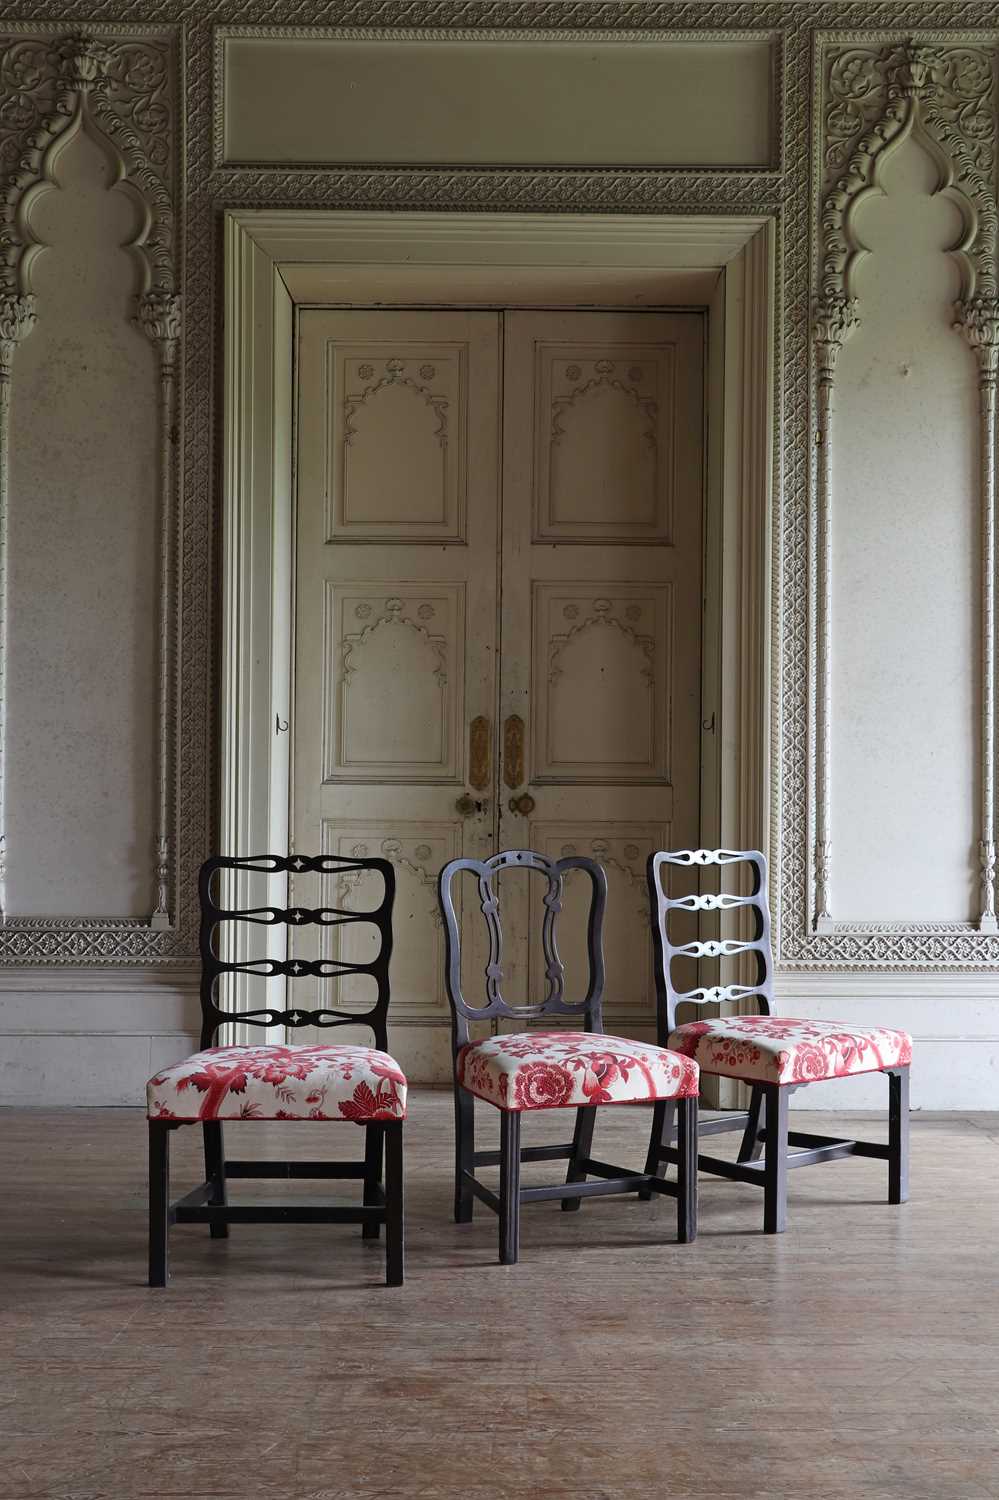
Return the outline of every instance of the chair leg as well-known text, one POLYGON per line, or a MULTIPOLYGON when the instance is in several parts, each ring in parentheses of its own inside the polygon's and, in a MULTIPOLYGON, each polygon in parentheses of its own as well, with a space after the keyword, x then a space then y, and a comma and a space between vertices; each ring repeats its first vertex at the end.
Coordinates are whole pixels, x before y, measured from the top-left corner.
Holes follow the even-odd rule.
POLYGON ((403 1133, 403 1123, 399 1121, 384 1125, 385 1159, 386 1237, 386 1285, 401 1286, 404 1280, 404 1212, 403 1133))
POLYGON ((501 1111, 499 1246, 500 1264, 516 1264, 519 1256, 521 1142, 521 1117, 519 1112, 501 1111))
MULTIPOLYGON (((591 1153, 596 1113, 596 1106, 579 1107, 576 1112, 572 1151, 566 1178, 567 1183, 583 1181, 587 1176, 582 1164, 591 1153)), ((579 1209, 582 1200, 578 1197, 562 1199, 561 1207, 563 1211, 574 1211, 579 1209)))
POLYGON ((677 1112, 678 1177, 677 1186, 678 1242, 691 1244, 697 1236, 697 1208, 698 1186, 697 1164, 698 1148, 698 1100, 695 1096, 679 1100, 677 1112))
POLYGON ((165 1287, 168 1279, 168 1249, 170 1189, 169 1184, 169 1150, 171 1126, 160 1121, 150 1120, 148 1125, 149 1141, 149 1255, 148 1282, 151 1287, 165 1287))
MULTIPOLYGON (((363 1199, 364 1205, 370 1206, 378 1203, 378 1190, 382 1183, 383 1168, 384 1128, 381 1124, 368 1124, 365 1128, 365 1165, 363 1199)), ((380 1235, 380 1223, 376 1218, 365 1221, 362 1227, 362 1238, 368 1240, 377 1240, 380 1235)))
POLYGON ((788 1090, 778 1085, 763 1085, 766 1108, 764 1187, 765 1197, 764 1232, 769 1234, 784 1233, 787 1222, 788 1134, 789 1123, 788 1106, 788 1090))
POLYGON ((888 1202, 894 1205, 909 1201, 909 1137, 910 1125, 909 1102, 909 1066, 889 1072, 889 1183, 888 1202))
MULTIPOLYGON (((674 1101, 659 1101, 653 1105, 653 1117, 649 1148, 644 1169, 646 1174, 661 1179, 665 1178, 668 1167, 668 1163, 660 1159, 659 1147, 668 1148, 672 1143, 675 1125, 676 1108, 674 1101)), ((638 1195, 640 1201, 650 1201, 652 1197, 652 1189, 640 1189, 638 1195)))
POLYGON ((738 1163, 743 1163, 758 1160, 763 1152, 763 1142, 759 1135, 764 1102, 763 1087, 754 1084, 751 1088, 751 1095, 749 1107, 749 1117, 737 1157, 738 1163))
MULTIPOLYGON (((223 1127, 221 1121, 204 1121, 203 1126, 205 1172, 210 1191, 208 1200, 210 1204, 223 1205, 227 1204, 227 1188, 225 1170, 223 1127)), ((210 1235, 212 1239, 229 1237, 229 1224, 213 1220, 210 1224, 210 1235)))
POLYGON ((469 1184, 463 1176, 464 1171, 474 1173, 475 1126, 474 1115, 474 1097, 455 1082, 454 1091, 455 1113, 455 1175, 454 1218, 456 1223, 470 1223, 473 1217, 474 1195, 469 1184))

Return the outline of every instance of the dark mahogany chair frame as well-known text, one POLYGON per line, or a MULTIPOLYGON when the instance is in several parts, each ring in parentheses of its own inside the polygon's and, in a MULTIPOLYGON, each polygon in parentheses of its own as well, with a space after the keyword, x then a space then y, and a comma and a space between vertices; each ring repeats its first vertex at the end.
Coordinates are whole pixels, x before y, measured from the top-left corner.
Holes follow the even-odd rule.
MULTIPOLYGON (((348 859, 326 854, 314 857, 262 855, 244 858, 214 857, 205 862, 199 875, 202 1026, 200 1048, 211 1047, 222 1024, 331 1028, 362 1023, 372 1027, 375 1047, 387 1052, 387 1020, 395 877, 392 865, 383 859, 348 859), (375 909, 361 913, 347 909, 266 906, 239 910, 219 907, 212 894, 214 880, 222 870, 321 875, 357 871, 378 873, 384 882, 384 897, 375 909), (220 925, 238 922, 270 927, 337 927, 361 923, 377 927, 380 940, 377 956, 367 964, 322 960, 260 958, 228 963, 216 951, 220 925), (337 978, 353 974, 370 974, 378 989, 371 1008, 361 1012, 324 1009, 264 1009, 235 1013, 220 1008, 216 996, 219 977, 227 972, 269 976, 337 978)), ((400 1286, 404 1280, 403 1122, 394 1121, 365 1124, 365 1160, 329 1161, 226 1160, 222 1121, 203 1121, 205 1181, 172 1204, 169 1195, 169 1133, 187 1122, 149 1119, 150 1175, 149 1285, 165 1286, 168 1278, 168 1233, 172 1223, 209 1223, 211 1238, 227 1238, 229 1223, 361 1223, 364 1239, 378 1239, 383 1222, 386 1229, 386 1283, 400 1286), (238 1178, 363 1180, 363 1206, 279 1205, 228 1205, 227 1180, 238 1178)))
MULTIPOLYGON (((446 938, 446 986, 452 1014, 453 1059, 470 1039, 469 1026, 472 1022, 502 1018, 526 1022, 552 1016, 582 1017, 585 1031, 603 1033, 602 1000, 604 981, 602 930, 608 884, 602 866, 581 855, 552 860, 534 851, 502 851, 485 862, 463 857, 449 862, 441 871, 438 885, 446 938), (534 1005, 512 1006, 501 993, 503 941, 495 879, 499 872, 517 867, 540 872, 547 882, 542 929, 546 982, 545 999, 534 1005), (585 999, 571 1003, 564 997, 564 967, 557 947, 557 921, 561 912, 565 875, 572 870, 584 871, 592 885, 587 938, 589 977, 585 999), (489 956, 485 974, 485 1001, 480 1007, 469 1004, 462 991, 459 924, 453 897, 453 880, 468 870, 475 875, 489 938, 489 956)), ((669 1183, 655 1169, 638 1172, 596 1160, 590 1155, 597 1106, 577 1106, 573 1139, 567 1144, 521 1147, 521 1112, 500 1111, 500 1150, 475 1151, 474 1096, 458 1084, 455 1066, 455 1222, 471 1222, 475 1197, 499 1215, 499 1262, 512 1265, 518 1261, 521 1204, 560 1199, 563 1211, 577 1210, 583 1197, 641 1192, 647 1199, 653 1192, 677 1198, 679 1242, 692 1242, 696 1236, 697 1099, 689 1098, 678 1101, 678 1182, 669 1183), (550 1186, 522 1187, 519 1180, 522 1161, 568 1160, 566 1183, 550 1186), (475 1177, 476 1167, 500 1165, 498 1195, 475 1177)))
MULTIPOLYGON (((659 1045, 665 1046, 676 1025, 677 1005, 684 1001, 698 1005, 755 999, 759 1015, 774 1015, 773 964, 765 855, 757 851, 696 850, 652 853, 646 861, 653 935, 659 1045), (750 867, 752 889, 748 895, 712 894, 667 895, 663 882, 663 867, 729 866, 740 863, 750 867), (733 911, 742 908, 752 911, 755 932, 750 940, 696 940, 674 945, 669 938, 669 915, 674 911, 693 913, 733 911), (724 959, 743 953, 753 953, 758 971, 754 983, 699 987, 681 993, 673 986, 673 959, 724 959)), ((701 1137, 742 1128, 743 1138, 736 1162, 701 1154, 697 1159, 699 1169, 737 1181, 753 1183, 764 1188, 764 1232, 783 1233, 787 1223, 787 1171, 852 1155, 888 1160, 888 1203, 901 1204, 908 1199, 909 1113, 909 1066, 883 1069, 889 1080, 889 1140, 887 1144, 789 1131, 789 1094, 808 1084, 752 1084, 749 1111, 733 1111, 699 1125, 701 1137)), ((681 1154, 672 1144, 673 1124, 670 1104, 656 1104, 646 1171, 660 1173, 681 1154)))

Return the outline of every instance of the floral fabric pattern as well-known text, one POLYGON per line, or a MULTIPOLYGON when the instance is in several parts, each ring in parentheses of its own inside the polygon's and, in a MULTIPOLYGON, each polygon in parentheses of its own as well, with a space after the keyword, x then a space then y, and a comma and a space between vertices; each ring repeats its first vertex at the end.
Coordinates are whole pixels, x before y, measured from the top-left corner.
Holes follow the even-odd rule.
POLYGON ((748 1082, 787 1084, 817 1081, 908 1065, 911 1061, 912 1039, 906 1032, 841 1023, 794 1019, 776 1016, 730 1016, 684 1024, 671 1033, 668 1046, 697 1060, 704 1073, 733 1077, 748 1082))
POLYGON ((620 1103, 636 1103, 696 1096, 699 1090, 699 1069, 693 1059, 653 1045, 597 1033, 567 1031, 522 1033, 496 1036, 464 1046, 457 1055, 457 1081, 469 1092, 509 1112, 620 1103))
POLYGON ((376 1049, 357 1045, 316 1044, 213 1047, 196 1053, 156 1074, 147 1084, 147 1113, 150 1118, 184 1121, 237 1119, 270 1120, 349 1120, 359 1124, 406 1119, 407 1084, 404 1074, 390 1055, 376 1049))

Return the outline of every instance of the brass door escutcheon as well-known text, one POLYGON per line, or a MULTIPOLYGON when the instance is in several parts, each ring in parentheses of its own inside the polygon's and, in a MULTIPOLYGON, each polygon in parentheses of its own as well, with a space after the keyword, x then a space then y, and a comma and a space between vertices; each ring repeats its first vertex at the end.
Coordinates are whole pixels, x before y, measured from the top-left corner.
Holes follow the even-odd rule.
POLYGON ((535 810, 536 802, 529 792, 524 792, 520 796, 511 798, 508 805, 511 812, 527 817, 535 810))
POLYGON ((519 715, 513 714, 506 719, 504 729, 503 772, 504 782, 508 788, 514 789, 524 782, 524 721, 519 715))
POLYGON ((455 804, 455 810, 464 818, 474 816, 482 807, 481 802, 477 802, 470 794, 466 792, 457 798, 455 804))
POLYGON ((490 721, 486 716, 478 715, 471 721, 469 733, 469 782, 473 788, 480 791, 488 788, 491 780, 491 746, 490 721))

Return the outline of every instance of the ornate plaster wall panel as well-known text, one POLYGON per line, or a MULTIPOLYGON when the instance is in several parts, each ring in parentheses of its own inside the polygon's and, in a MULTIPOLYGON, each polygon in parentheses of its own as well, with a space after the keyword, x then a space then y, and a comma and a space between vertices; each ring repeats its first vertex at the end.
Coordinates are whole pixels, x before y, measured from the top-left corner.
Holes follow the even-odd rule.
POLYGON ((676 406, 674 396, 675 362, 673 346, 559 346, 540 344, 536 352, 536 373, 534 541, 609 543, 670 541, 674 484, 676 406))
MULTIPOLYGON (((439 910, 436 881, 438 869, 461 852, 462 830, 460 822, 448 823, 406 821, 391 828, 371 820, 336 822, 325 820, 322 832, 322 850, 348 856, 388 858, 396 869, 397 887, 394 920, 396 934, 405 934, 405 944, 396 947, 392 968, 392 1013, 396 1021, 421 1020, 443 1022, 450 1015, 443 986, 444 936, 439 910)), ((328 878, 321 898, 333 905, 359 911, 378 900, 380 882, 373 876, 347 874, 328 878)), ((374 940, 368 930, 360 925, 349 928, 350 951, 341 948, 340 929, 324 929, 325 957, 357 961, 374 940)), ((371 1003, 367 992, 343 986, 343 1003, 371 1003)), ((336 1003, 336 984, 320 980, 328 1004, 336 1003)))
MULTIPOLYGON (((999 37, 995 6, 978 0, 961 5, 959 33, 952 0, 857 5, 653 0, 650 4, 499 0, 347 0, 336 16, 339 27, 529 28, 538 37, 593 28, 623 38, 636 29, 709 43, 742 31, 775 38, 774 132, 780 154, 771 168, 670 171, 629 167, 557 170, 470 167, 408 170, 374 165, 339 170, 234 168, 217 165, 213 148, 223 97, 213 90, 213 26, 312 27, 319 17, 315 1, 153 0, 144 15, 182 60, 185 98, 182 116, 171 91, 165 101, 175 123, 184 118, 184 191, 173 199, 185 251, 183 386, 183 499, 177 530, 183 573, 174 723, 177 743, 176 868, 180 888, 176 929, 157 933, 144 922, 8 923, 0 932, 0 951, 7 963, 173 963, 195 952, 194 872, 210 841, 214 733, 211 719, 213 466, 219 209, 238 205, 529 212, 773 215, 777 253, 776 408, 783 416, 774 456, 772 782, 769 801, 775 940, 783 967, 815 970, 989 968, 999 965, 999 942, 972 924, 909 923, 904 930, 815 933, 816 745, 810 727, 815 718, 822 593, 816 532, 821 481, 812 426, 811 352, 831 361, 851 309, 829 301, 830 337, 812 346, 810 313, 820 288, 815 254, 826 175, 822 97, 827 51, 832 47, 887 48, 915 38, 920 45, 985 49, 994 56, 999 37)), ((58 41, 81 29, 115 47, 141 35, 124 0, 39 0, 3 31, 8 38, 58 41)), ((13 294, 0 311, 0 420, 16 349, 33 325, 30 299, 13 294)), ((982 368, 982 425, 988 425, 995 323, 985 292, 982 305, 969 304, 965 325, 982 368)))
MULTIPOLYGON (((816 143, 815 184, 818 227, 813 331, 817 385, 817 461, 811 542, 813 687, 815 715, 812 795, 808 798, 812 839, 810 869, 811 925, 815 934, 845 940, 844 957, 869 953, 873 962, 904 962, 918 954, 925 962, 986 956, 991 945, 969 941, 976 931, 988 938, 995 934, 995 495, 996 253, 997 219, 995 177, 996 99, 995 35, 948 36, 923 33, 910 36, 866 34, 822 36, 815 53, 816 82, 824 130, 816 143), (981 652, 979 863, 980 889, 977 919, 838 921, 830 897, 834 850, 830 826, 833 691, 832 532, 835 497, 833 408, 841 348, 863 319, 860 268, 869 251, 857 227, 871 197, 883 191, 883 179, 896 153, 910 141, 919 144, 932 167, 932 190, 952 206, 953 232, 946 247, 954 266, 953 324, 975 351, 978 361, 978 396, 969 380, 968 402, 979 409, 977 488, 980 512, 981 652)), ((838 950, 819 943, 814 957, 829 963, 838 950)), ((974 759, 969 755, 966 778, 975 778, 974 759)))
MULTIPOLYGON (((598 860, 607 872, 608 890, 604 948, 607 965, 604 1007, 609 1024, 655 1026, 655 1001, 645 862, 650 849, 671 847, 669 824, 590 822, 585 825, 532 821, 530 830, 531 846, 554 858, 579 853, 598 860)), ((563 916, 560 920, 559 947, 566 965, 567 994, 582 995, 586 982, 586 926, 588 910, 588 883, 571 875, 567 878, 563 916)), ((544 964, 539 941, 532 944, 530 960, 530 993, 540 993, 544 985, 544 964)), ((532 887, 532 935, 540 932, 542 913, 540 895, 532 887)))
POLYGON ((328 539, 331 543, 385 541, 463 542, 465 523, 467 348, 462 345, 351 346, 332 342, 328 352, 329 429, 327 451, 328 539))
MULTIPOLYGON (((177 35, 174 28, 130 28, 116 33, 99 24, 85 33, 41 25, 10 25, 0 37, 0 159, 4 186, 0 218, 0 498, 0 907, 8 956, 46 959, 169 957, 178 949, 168 936, 176 913, 175 750, 177 442, 176 359, 180 330, 176 199, 180 187, 177 35), (51 418, 66 453, 75 414, 83 429, 74 488, 85 510, 88 484, 117 497, 130 510, 114 543, 131 559, 130 588, 142 585, 147 547, 130 543, 137 529, 153 536, 158 575, 145 580, 154 623, 139 606, 124 629, 134 631, 134 656, 122 675, 157 684, 149 718, 155 725, 154 769, 144 742, 142 689, 131 697, 114 749, 126 744, 136 723, 132 754, 117 755, 125 771, 122 801, 132 830, 115 839, 115 810, 99 819, 105 779, 116 779, 116 757, 100 753, 116 713, 109 693, 106 720, 83 731, 80 755, 63 748, 62 797, 91 802, 83 818, 83 847, 72 847, 70 884, 54 876, 36 890, 26 869, 22 903, 6 899, 4 885, 9 854, 6 793, 8 517, 13 430, 10 394, 14 351, 47 311, 65 339, 75 319, 82 352, 94 361, 91 381, 80 359, 80 388, 64 393, 51 418), (103 153, 108 181, 130 210, 120 243, 132 262, 122 309, 92 308, 96 324, 81 323, 82 303, 60 308, 73 276, 52 282, 44 297, 47 216, 78 143, 88 141, 103 153), (122 395, 135 411, 131 458, 119 452, 102 462, 96 453, 98 434, 86 424, 86 400, 113 411, 122 395), (140 358, 128 341, 128 315, 155 346, 160 392, 142 376, 140 358), (87 846, 91 854, 91 909, 125 906, 120 919, 78 918, 87 846), (145 833, 144 807, 155 808, 155 838, 145 833), (96 815, 103 831, 96 844, 85 823, 96 815), (152 796, 141 793, 144 771, 154 770, 152 796), (148 505, 148 521, 137 528, 133 510, 148 505), (107 861, 115 842, 124 878, 107 861), (143 905, 142 886, 153 915, 130 915, 143 905), (52 914, 60 899, 67 902, 69 916, 52 914), (156 644, 150 660, 142 662, 152 634, 156 644), (145 880, 135 867, 146 863, 145 880)), ((30 752, 30 741, 22 745, 28 774, 19 798, 22 821, 25 796, 46 800, 45 766, 30 752)), ((59 820, 72 845, 80 830, 67 808, 59 820)), ((50 688, 58 681, 58 651, 45 653, 50 688)), ((72 367, 71 351, 51 345, 50 362, 72 367)), ((90 517, 85 541, 100 548, 98 519, 90 517)), ((25 619, 33 650, 44 650, 44 640, 25 619)), ((109 599, 107 627, 112 635, 120 607, 109 599)), ((30 422, 40 415, 29 377, 30 422)), ((49 840, 44 858, 59 861, 60 848, 49 840)), ((26 429, 26 463, 37 448, 26 429)), ((34 852, 26 840, 21 854, 27 868, 34 852)), ((39 496, 35 485, 27 483, 20 499, 39 496)), ((115 247, 107 272, 114 277, 119 253, 115 247)), ((103 670, 114 672, 114 646, 103 670)), ((39 547, 39 533, 28 530, 33 549, 39 547)), ((91 268, 75 262, 84 282, 91 268)), ((92 257, 113 248, 90 246, 92 257)), ((31 675, 30 654, 19 665, 31 675)), ((72 525, 61 540, 72 546, 72 525)))
POLYGON ((570 584, 539 582, 533 587, 531 714, 533 729, 532 780, 539 783, 660 783, 669 782, 672 627, 672 590, 669 584, 570 584))
POLYGON ((768 166, 774 161, 772 40, 766 33, 734 34, 710 42, 651 30, 626 34, 580 37, 567 29, 547 32, 439 27, 374 32, 355 29, 244 27, 226 28, 216 36, 217 164, 265 163, 293 167, 305 162, 426 164, 711 166, 768 166))
POLYGON ((323 675, 325 706, 324 780, 357 782, 456 783, 464 781, 464 734, 465 593, 463 584, 326 584, 326 656, 323 675))

